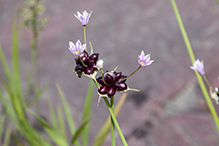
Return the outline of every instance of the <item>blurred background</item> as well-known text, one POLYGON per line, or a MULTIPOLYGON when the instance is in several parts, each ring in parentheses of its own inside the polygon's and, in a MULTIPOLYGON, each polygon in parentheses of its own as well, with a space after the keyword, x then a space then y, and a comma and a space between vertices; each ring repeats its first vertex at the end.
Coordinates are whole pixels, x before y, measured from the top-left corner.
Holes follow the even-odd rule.
MULTIPOLYGON (((119 66, 118 70, 128 75, 135 70, 138 66, 137 58, 142 50, 151 54, 151 59, 155 60, 151 66, 141 69, 133 76, 127 80, 128 87, 140 89, 140 92, 129 91, 127 98, 118 117, 119 124, 130 146, 208 146, 217 146, 219 142, 217 130, 213 119, 209 113, 200 102, 204 99, 196 79, 195 74, 190 68, 191 64, 188 53, 181 35, 170 1, 152 0, 83 0, 79 1, 73 0, 48 0, 44 2, 47 9, 44 14, 50 18, 49 22, 45 24, 44 30, 39 34, 38 47, 41 85, 49 85, 49 89, 43 94, 40 101, 41 105, 40 111, 44 117, 48 116, 47 98, 50 97, 54 105, 60 104, 60 98, 54 84, 59 84, 64 93, 72 112, 73 117, 77 126, 79 126, 87 90, 90 79, 84 76, 79 79, 73 72, 75 65, 74 56, 68 49, 68 41, 76 42, 78 39, 83 40, 83 28, 79 21, 73 16, 78 12, 86 11, 93 11, 89 22, 86 28, 87 32, 87 42, 91 42, 95 52, 100 53, 100 57, 104 60, 104 70, 112 70, 117 66, 119 66)), ((214 0, 176 0, 184 24, 192 45, 196 58, 204 60, 206 75, 213 86, 219 86, 219 82, 218 78, 219 74, 219 40, 219 4, 214 0)), ((9 61, 11 56, 12 23, 14 13, 19 17, 18 9, 22 8, 24 1, 20 0, 0 0, 0 43, 9 61)), ((30 65, 31 51, 30 40, 32 36, 32 32, 24 27, 19 23, 18 27, 20 58, 20 62, 22 77, 26 77, 30 65)), ((103 99, 97 107, 98 96, 95 86, 92 110, 91 127, 89 141, 92 143, 98 131, 101 127, 109 114, 103 99)), ((111 145, 110 134, 103 145, 111 145)), ((122 145, 118 134, 116 132, 116 141, 118 145, 122 145)), ((123 94, 117 93, 115 97, 116 103, 123 94)), ((216 110, 219 112, 219 106, 215 105, 216 110)))

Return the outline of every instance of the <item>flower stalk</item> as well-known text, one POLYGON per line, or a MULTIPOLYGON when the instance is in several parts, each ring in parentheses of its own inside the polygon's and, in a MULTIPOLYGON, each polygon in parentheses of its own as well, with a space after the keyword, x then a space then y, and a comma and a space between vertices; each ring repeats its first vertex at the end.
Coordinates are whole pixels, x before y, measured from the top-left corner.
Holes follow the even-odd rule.
POLYGON ((128 76, 125 78, 119 81, 120 82, 121 82, 127 79, 137 72, 141 67, 140 65, 137 69, 128 76))
POLYGON ((116 119, 116 118, 110 104, 109 103, 107 99, 107 97, 103 97, 104 100, 107 106, 110 113, 111 117, 113 120, 116 128, 118 132, 122 142, 124 146, 128 146, 128 145, 122 132, 117 120, 116 119))
MULTIPOLYGON (((115 126, 112 116, 111 117, 111 145, 114 146, 115 146, 115 126)), ((111 99, 111 108, 114 115, 114 96, 112 96, 111 99)))
MULTIPOLYGON (((86 25, 83 26, 84 38, 84 44, 86 44, 86 25)), ((85 51, 87 51, 87 45, 85 48, 85 51)))
MULTIPOLYGON (((178 22, 179 26, 180 29, 187 48, 187 50, 189 54, 192 64, 193 63, 195 62, 195 58, 190 42, 185 29, 180 15, 176 4, 175 1, 176 0, 171 0, 172 6, 178 22)), ((215 109, 209 96, 208 92, 200 75, 196 72, 195 72, 201 89, 205 98, 206 101, 211 113, 217 127, 218 133, 219 131, 219 121, 218 116, 215 109)))

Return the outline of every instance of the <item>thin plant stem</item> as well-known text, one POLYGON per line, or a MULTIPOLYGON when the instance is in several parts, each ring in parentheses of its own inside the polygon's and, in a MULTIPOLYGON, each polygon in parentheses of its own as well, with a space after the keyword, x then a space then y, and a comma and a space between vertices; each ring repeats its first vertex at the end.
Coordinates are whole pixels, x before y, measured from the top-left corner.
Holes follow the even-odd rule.
POLYGON ((140 65, 137 69, 128 76, 125 78, 119 81, 120 82, 121 82, 125 80, 137 72, 141 67, 140 65))
MULTIPOLYGON (((115 125, 113 120, 111 115, 111 145, 114 146, 115 146, 115 125)), ((111 108, 114 115, 114 96, 112 96, 111 99, 111 108)))
MULTIPOLYGON (((86 25, 83 26, 84 38, 84 44, 86 44, 86 25)), ((85 50, 87 51, 87 44, 85 50)))
POLYGON ((107 86, 107 83, 105 81, 104 77, 104 73, 102 69, 100 69, 100 70, 102 74, 102 79, 105 85, 106 83, 107 86))
POLYGON ((213 88, 209 81, 207 79, 205 75, 203 75, 203 77, 208 86, 216 93, 219 93, 214 89, 216 88, 213 88))
POLYGON ((81 57, 79 55, 78 57, 84 67, 87 67, 84 63, 81 57))
MULTIPOLYGON (((185 44, 187 48, 187 50, 189 54, 192 64, 195 62, 195 58, 190 42, 185 29, 181 18, 176 4, 175 1, 176 0, 171 0, 171 1, 173 8, 174 12, 176 16, 177 22, 178 20, 179 27, 181 31, 185 44)), ((201 89, 205 98, 206 101, 211 113, 217 127, 218 133, 219 131, 219 121, 218 116, 213 105, 208 93, 208 92, 204 84, 202 77, 196 72, 195 72, 201 89)))
POLYGON ((114 114, 110 104, 109 103, 107 99, 107 97, 103 97, 104 100, 107 106, 110 113, 112 120, 113 118, 114 124, 118 132, 122 142, 124 146, 128 146, 128 145, 122 132, 120 127, 114 114))

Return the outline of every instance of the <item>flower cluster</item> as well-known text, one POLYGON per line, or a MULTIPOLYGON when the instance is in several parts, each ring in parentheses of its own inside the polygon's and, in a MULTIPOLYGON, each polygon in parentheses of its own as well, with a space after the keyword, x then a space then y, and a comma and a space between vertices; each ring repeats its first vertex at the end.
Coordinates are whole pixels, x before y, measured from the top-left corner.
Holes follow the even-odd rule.
POLYGON ((102 95, 102 96, 107 95, 109 97, 111 97, 115 95, 116 91, 123 91, 127 90, 128 87, 126 83, 125 84, 126 80, 125 78, 128 76, 122 75, 122 72, 114 72, 116 71, 111 72, 107 71, 105 74, 104 72, 104 76, 101 76, 96 79, 97 81, 101 86, 98 90, 98 93, 102 95))
MULTIPOLYGON (((101 58, 98 62, 99 54, 97 53, 93 53, 93 49, 91 45, 91 54, 89 55, 86 48, 86 35, 84 37, 84 42, 85 44, 82 44, 80 40, 78 40, 75 45, 73 42, 69 41, 69 48, 70 52, 78 57, 76 59, 75 57, 76 65, 75 69, 74 71, 80 79, 82 75, 85 75, 93 79, 93 80, 96 84, 98 88, 98 93, 100 98, 101 97, 106 96, 110 98, 114 96, 116 92, 124 92, 129 90, 140 91, 135 89, 129 88, 126 82, 126 80, 136 72, 142 67, 145 67, 150 65, 154 60, 150 60, 150 54, 145 55, 144 51, 143 50, 139 56, 138 54, 138 64, 140 65, 137 70, 136 70, 128 76, 122 74, 122 72, 116 72, 116 68, 114 71, 107 71, 105 72, 102 70, 103 66, 103 61, 101 58), (102 74, 103 75, 97 78, 96 79, 96 75, 98 70, 100 70, 102 74)), ((85 30, 86 25, 88 24, 92 11, 91 12, 91 13, 87 13, 85 10, 82 14, 78 12, 75 16, 81 23, 83 25, 84 29, 84 34, 86 34, 85 30)))
POLYGON ((94 71, 96 71, 97 70, 96 63, 98 59, 99 54, 98 53, 94 53, 89 56, 87 52, 86 51, 82 51, 84 52, 80 54, 81 55, 77 57, 79 58, 75 58, 76 64, 75 71, 80 79, 81 76, 83 72, 84 73, 88 75, 90 75, 94 73, 94 71))

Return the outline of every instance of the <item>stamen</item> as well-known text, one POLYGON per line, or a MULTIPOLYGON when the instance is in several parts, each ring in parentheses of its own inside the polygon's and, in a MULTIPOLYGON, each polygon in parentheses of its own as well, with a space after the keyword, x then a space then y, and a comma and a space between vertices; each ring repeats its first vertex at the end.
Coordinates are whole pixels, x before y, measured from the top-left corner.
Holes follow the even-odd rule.
POLYGON ((79 54, 80 51, 78 50, 74 52, 77 54, 79 54))
POLYGON ((142 61, 140 62, 144 67, 145 63, 145 62, 142 61))

